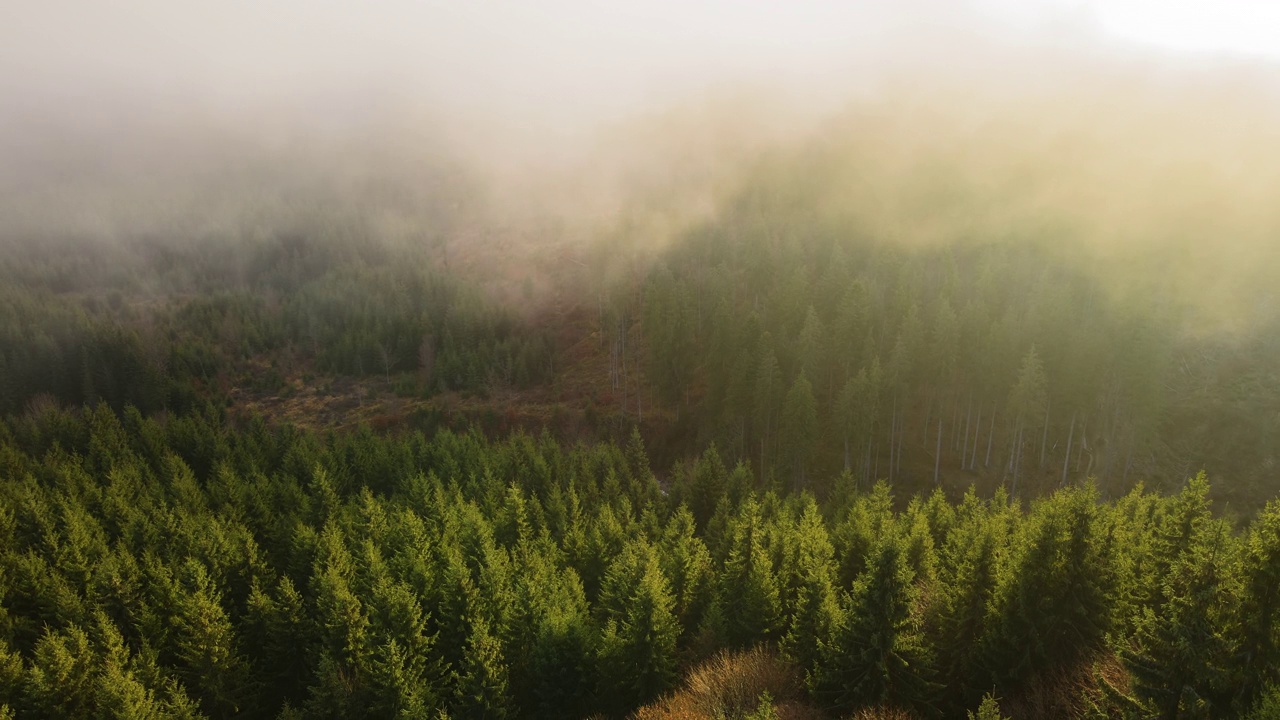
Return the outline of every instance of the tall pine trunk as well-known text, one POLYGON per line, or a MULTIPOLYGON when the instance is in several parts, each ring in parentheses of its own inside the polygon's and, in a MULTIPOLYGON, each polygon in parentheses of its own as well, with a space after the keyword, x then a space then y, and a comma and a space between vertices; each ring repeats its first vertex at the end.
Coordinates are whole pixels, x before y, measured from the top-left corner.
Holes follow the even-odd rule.
POLYGON ((763 483, 767 477, 765 467, 766 469, 766 451, 768 432, 768 424, 766 419, 762 434, 760 454, 761 458, 760 465, 760 474, 761 482, 763 483))
POLYGON ((943 421, 940 416, 938 427, 936 449, 934 482, 936 487, 940 485, 940 468, 943 426, 943 421))
POLYGON ((993 408, 993 412, 990 425, 984 467, 988 468, 990 467, 994 433, 994 428, 996 417, 996 413, 993 408))
POLYGON ((922 434, 921 448, 927 447, 928 428, 931 422, 933 405, 933 396, 931 393, 927 401, 926 410, 926 414, 924 426, 922 434))
POLYGON ((888 473, 890 482, 895 478, 894 467, 894 458, 895 438, 898 423, 897 412, 897 396, 895 392, 893 400, 890 431, 889 436, 889 446, 890 452, 888 473))
POLYGON ((1051 405, 1047 403, 1046 407, 1046 411, 1040 454, 1039 469, 1043 471, 1045 463, 1045 458, 1050 420, 1050 409, 1051 405))
MULTIPOLYGON (((871 472, 872 464, 872 441, 869 437, 867 444, 863 466, 863 478, 870 484, 871 481, 869 477, 871 472)), ((878 469, 878 460, 877 462, 877 471, 878 469)))
POLYGON ((953 453, 958 449, 958 434, 961 424, 959 419, 960 413, 960 404, 958 401, 953 404, 952 420, 950 438, 950 446, 953 453))
POLYGON ((901 475, 901 456, 904 443, 905 429, 905 424, 906 420, 905 415, 905 408, 900 423, 899 429, 897 434, 898 438, 898 446, 895 461, 899 475, 901 475))
POLYGON ((1011 497, 1017 497, 1017 492, 1020 469, 1022 462, 1021 458, 1024 436, 1025 427, 1020 422, 1020 426, 1017 435, 1013 474, 1013 482, 1011 492, 1011 497))
POLYGON ((1074 427, 1076 420, 1076 414, 1073 412, 1070 428, 1068 440, 1064 454, 1064 460, 1060 485, 1065 486, 1067 479, 1070 460, 1070 455, 1074 438, 1074 427))
POLYGON ((1075 469, 1076 474, 1079 475, 1081 467, 1083 452, 1085 451, 1087 444, 1087 419, 1082 425, 1082 433, 1081 442, 1078 450, 1075 469))
POLYGON ((1010 475, 1014 472, 1014 465, 1017 453, 1017 438, 1020 426, 1020 424, 1016 422, 1010 437, 1010 449, 1008 452, 1005 467, 1005 473, 1006 477, 1010 475))
POLYGON ((982 416, 982 405, 980 402, 976 422, 974 423, 973 442, 970 457, 969 470, 973 471, 976 467, 976 461, 982 416))

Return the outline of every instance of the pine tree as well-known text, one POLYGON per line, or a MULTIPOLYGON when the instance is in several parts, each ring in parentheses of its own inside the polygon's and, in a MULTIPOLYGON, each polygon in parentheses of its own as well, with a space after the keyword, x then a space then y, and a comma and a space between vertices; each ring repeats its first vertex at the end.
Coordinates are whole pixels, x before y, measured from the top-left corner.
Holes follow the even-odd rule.
POLYGON ((500 720, 509 715, 508 676, 500 642, 490 631, 488 623, 481 617, 474 617, 471 622, 471 629, 456 680, 456 696, 454 707, 458 716, 500 720))
POLYGON ((823 324, 814 308, 811 306, 807 309, 804 321, 796 340, 796 356, 799 373, 821 383, 823 376, 823 363, 825 346, 827 339, 827 334, 823 324))
POLYGON ((1280 719, 1280 686, 1271 686, 1264 691, 1259 700, 1244 717, 1247 720, 1275 720, 1280 719))
POLYGON ((983 698, 976 713, 971 711, 967 713, 968 720, 1009 720, 1001 714, 997 699, 992 694, 987 694, 983 698))
MULTIPOLYGON (((948 539, 943 554, 937 648, 940 679, 944 681, 946 705, 955 710, 972 706, 989 686, 992 679, 981 671, 981 644, 988 631, 999 569, 998 560, 1006 540, 1003 519, 981 508, 970 512, 948 539)), ((966 496, 966 503, 978 503, 972 492, 966 496)))
POLYGON ((673 611, 682 630, 682 638, 690 630, 698 626, 712 599, 715 578, 710 553, 701 539, 696 537, 693 516, 684 506, 680 506, 668 521, 658 545, 658 556, 664 576, 668 579, 675 604, 673 611))
POLYGON ((1250 707, 1265 687, 1280 684, 1280 598, 1276 595, 1280 584, 1280 501, 1271 501, 1254 521, 1244 542, 1242 575, 1243 585, 1239 617, 1235 625, 1237 633, 1235 664, 1237 674, 1232 683, 1237 689, 1236 707, 1250 707))
POLYGON ((1143 600, 1143 604, 1159 606, 1168 600, 1165 580, 1186 553, 1191 551, 1203 538, 1203 529, 1211 520, 1208 479, 1205 472, 1189 479, 1180 494, 1163 501, 1153 551, 1155 560, 1143 600))
POLYGON ((1132 676, 1135 693, 1146 705, 1153 716, 1170 720, 1190 716, 1216 716, 1229 710, 1232 692, 1229 671, 1232 649, 1229 624, 1234 609, 1230 600, 1237 596, 1237 581, 1227 568, 1230 550, 1222 520, 1201 524, 1191 539, 1191 546, 1177 557, 1165 581, 1165 600, 1160 606, 1146 606, 1132 645, 1121 654, 1132 676))
POLYGON ((87 634, 79 627, 71 626, 61 631, 48 629, 35 646, 32 661, 27 671, 23 691, 31 716, 56 718, 91 717, 96 706, 94 667, 96 659, 87 634))
POLYGON ((610 563, 602 581, 598 599, 594 606, 594 612, 600 620, 614 619, 619 620, 623 615, 654 553, 653 549, 643 537, 636 537, 627 541, 610 563))
POLYGON ((849 587, 866 568, 868 555, 876 540, 889 531, 895 520, 892 509, 893 498, 888 482, 877 482, 870 493, 856 497, 845 512, 845 516, 837 525, 832 533, 833 544, 836 549, 838 566, 837 583, 839 587, 849 587))
POLYGON ((141 720, 171 716, 155 693, 141 682, 132 668, 130 655, 118 630, 105 615, 99 612, 95 619, 95 643, 98 647, 101 659, 97 672, 95 704, 101 716, 141 720))
POLYGON ((782 645, 782 651, 804 670, 810 670, 817 664, 819 647, 829 641, 832 633, 842 620, 840 607, 834 584, 835 571, 834 552, 816 504, 809 498, 794 533, 793 549, 783 565, 788 587, 786 607, 789 619, 782 645))
POLYGON ((750 496, 742 505, 729 530, 728 554, 716 583, 716 594, 707 622, 726 647, 745 648, 774 637, 780 618, 780 597, 772 563, 764 543, 765 530, 758 502, 750 496))
POLYGON ((1012 494, 1017 495, 1018 480, 1023 463, 1022 456, 1027 428, 1040 427, 1039 423, 1043 420, 1048 408, 1047 384, 1043 364, 1033 345, 1023 359, 1016 381, 1010 394, 1009 406, 1014 418, 1013 437, 1010 462, 1013 477, 1012 494))
POLYGON ((685 493, 685 499, 697 523, 699 529, 705 528, 715 510, 717 504, 727 490, 728 474, 715 445, 711 445, 698 459, 691 472, 689 485, 685 493))
POLYGON ((880 539, 872 552, 867 570, 854 584, 847 608, 831 642, 821 646, 818 667, 811 679, 812 691, 825 705, 845 711, 862 707, 883 706, 930 712, 938 688, 929 681, 929 656, 915 616, 917 592, 902 540, 893 533, 880 539))
POLYGON ((310 632, 310 620, 305 614, 304 600, 287 576, 281 578, 271 593, 264 592, 256 583, 252 588, 248 601, 244 625, 247 637, 255 638, 248 648, 256 657, 253 674, 262 682, 267 707, 280 707, 291 700, 297 702, 301 700, 315 652, 314 639, 310 632))
POLYGON ((530 710, 540 716, 587 717, 594 709, 595 686, 594 679, 595 661, 594 632, 585 614, 558 611, 542 619, 530 660, 534 700, 530 710))
MULTIPOLYGON (((680 630, 673 612, 674 603, 656 557, 649 550, 638 554, 637 573, 626 572, 629 588, 616 587, 613 593, 615 608, 607 617, 598 652, 601 682, 600 697, 616 711, 635 707, 649 701, 670 688, 676 677, 676 645, 680 630)), ((618 585, 625 581, 619 576, 618 585)))
POLYGON ((1022 534, 1013 541, 1019 552, 1001 576, 993 603, 995 618, 987 644, 989 666, 1001 683, 1015 686, 1053 668, 1069 666, 1099 650, 1112 623, 1108 601, 1114 584, 1114 572, 1109 560, 1115 553, 1100 532, 1096 491, 1090 486, 1062 490, 1035 505, 1032 514, 1022 524, 1022 534))
POLYGON ((173 623, 177 638, 178 653, 185 670, 183 674, 187 688, 194 692, 205 712, 214 716, 237 714, 248 698, 250 678, 248 665, 240 653, 232 624, 221 604, 221 596, 201 563, 189 559, 182 571, 181 591, 173 611, 173 623))
POLYGON ((633 427, 625 449, 626 464, 631 479, 629 491, 629 495, 634 503, 651 503, 661 494, 661 490, 653 474, 642 438, 637 427, 633 427))
POLYGON ((855 440, 861 439, 857 422, 861 406, 865 399, 867 384, 866 368, 862 368, 857 375, 847 380, 837 396, 833 416, 834 422, 843 443, 843 467, 847 471, 852 469, 854 447, 861 447, 860 443, 854 446, 855 440))
POLYGON ((780 425, 780 440, 792 472, 796 478, 800 487, 807 485, 807 475, 817 443, 818 427, 816 404, 811 385, 803 371, 797 378, 786 395, 780 425))
POLYGON ((316 682, 311 685, 308 714, 320 717, 343 717, 366 712, 370 690, 365 671, 369 666, 368 619, 364 605, 351 586, 355 572, 354 563, 345 545, 342 533, 332 525, 321 534, 314 574, 311 579, 320 647, 316 682))
POLYGON ((371 590, 368 605, 370 639, 373 649, 368 661, 370 681, 375 690, 376 697, 370 710, 375 715, 393 717, 418 717, 435 709, 441 702, 440 691, 447 669, 435 646, 435 637, 427 631, 429 617, 423 610, 416 596, 406 584, 385 577, 378 580, 371 590))
POLYGON ((10 648, 7 642, 0 638, 0 707, 17 707, 21 696, 24 683, 25 668, 21 656, 10 648))
POLYGON ((611 507, 603 504, 594 517, 573 527, 565 541, 566 551, 573 566, 580 576, 588 601, 595 601, 599 594, 603 578, 609 564, 624 547, 626 531, 611 507))
POLYGON ((768 464, 768 453, 775 424, 774 418, 782 381, 781 374, 776 356, 768 344, 767 336, 761 343, 763 352, 757 364, 755 374, 752 416, 756 424, 756 433, 760 448, 760 469, 761 477, 767 476, 768 464))
POLYGON ((774 706, 772 697, 768 691, 760 693, 759 703, 754 711, 744 717, 744 720, 780 720, 780 716, 774 706))

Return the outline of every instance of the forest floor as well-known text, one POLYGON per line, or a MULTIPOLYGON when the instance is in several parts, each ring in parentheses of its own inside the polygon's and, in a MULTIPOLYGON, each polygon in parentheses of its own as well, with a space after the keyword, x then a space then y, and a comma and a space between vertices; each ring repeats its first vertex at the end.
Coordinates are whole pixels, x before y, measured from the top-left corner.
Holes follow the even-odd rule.
MULTIPOLYGON (((236 384, 231 391, 233 412, 245 417, 259 416, 313 430, 351 430, 366 425, 380 432, 421 430, 428 433, 445 428, 460 432, 475 428, 494 438, 518 431, 536 435, 546 431, 565 442, 607 440, 624 442, 633 427, 641 431, 655 468, 664 469, 698 451, 672 409, 654 407, 647 391, 643 407, 643 422, 636 416, 634 390, 628 397, 628 414, 620 413, 621 398, 610 380, 608 353, 594 330, 587 331, 588 321, 578 318, 579 336, 557 355, 562 364, 551 383, 523 390, 504 388, 482 393, 450 392, 429 396, 396 392, 413 381, 406 376, 354 378, 312 374, 310 370, 294 370, 279 391, 254 390, 248 383, 236 384)), ((924 456, 911 452, 894 483, 901 499, 941 487, 948 497, 957 501, 971 485, 986 497, 1007 480, 998 469, 961 470, 948 461, 940 469, 940 484, 934 485, 934 464, 924 456)), ((1051 468, 1019 478, 1025 496, 1035 496, 1057 485, 1057 473, 1051 468)), ((629 385, 637 377, 629 367, 629 385)))
MULTIPOLYGON (((459 430, 474 427, 494 436, 520 430, 534 434, 547 430, 563 440, 598 440, 605 436, 623 438, 636 426, 646 438, 662 434, 671 425, 672 411, 654 407, 640 364, 633 357, 626 367, 626 397, 612 377, 609 346, 601 340, 597 315, 580 305, 564 307, 557 304, 544 309, 536 322, 554 330, 557 366, 550 382, 523 389, 495 385, 481 392, 446 392, 428 396, 418 391, 419 382, 412 372, 360 378, 319 373, 311 361, 277 362, 271 357, 254 357, 239 369, 229 388, 233 413, 258 416, 314 430, 344 430, 366 425, 381 431, 448 427, 459 430), (275 389, 266 389, 254 379, 271 370, 282 375, 283 383, 275 389)), ((640 332, 635 327, 631 335, 638 344, 640 332)))

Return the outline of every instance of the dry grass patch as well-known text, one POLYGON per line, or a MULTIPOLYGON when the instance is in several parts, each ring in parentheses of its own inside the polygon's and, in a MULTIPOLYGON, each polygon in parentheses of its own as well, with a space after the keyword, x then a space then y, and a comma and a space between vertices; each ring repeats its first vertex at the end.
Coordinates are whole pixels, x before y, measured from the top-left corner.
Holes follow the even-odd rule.
POLYGON ((761 699, 766 693, 771 700, 774 713, 781 720, 817 720, 825 716, 805 703, 803 684, 798 670, 769 650, 758 648, 737 653, 722 652, 693 670, 687 677, 683 688, 674 694, 638 710, 632 717, 636 720, 733 720, 751 717, 761 707, 761 699))

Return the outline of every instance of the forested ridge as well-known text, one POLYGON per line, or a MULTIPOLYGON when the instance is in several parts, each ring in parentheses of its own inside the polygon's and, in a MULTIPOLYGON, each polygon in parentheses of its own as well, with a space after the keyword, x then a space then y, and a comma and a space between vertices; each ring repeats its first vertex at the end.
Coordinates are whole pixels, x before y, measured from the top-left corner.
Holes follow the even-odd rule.
MULTIPOLYGON (((649 377, 658 398, 691 414, 684 428, 796 486, 805 487, 813 470, 934 485, 950 476, 958 489, 977 479, 1039 491, 1091 476, 1105 493, 1122 493, 1138 479, 1157 484, 1205 469, 1222 479, 1224 499, 1253 508, 1274 496, 1275 449, 1280 438, 1280 318, 1269 285, 1251 283, 1276 271, 1268 264, 1240 282, 1239 294, 1253 299, 1253 310, 1230 315, 1245 331, 1206 333, 1188 329, 1198 308, 1196 291, 1149 272, 1141 255, 1133 267, 1115 267, 1087 249, 1080 231, 1045 219, 1042 226, 1015 225, 979 238, 957 233, 952 241, 917 245, 881 241, 846 213, 832 214, 821 164, 797 161, 765 164, 714 219, 697 226, 660 256, 638 292, 614 301, 641 321, 646 339, 649 377)), ((933 192, 963 195, 969 188, 960 183, 933 192)))
POLYGON ((0 408, 15 414, 35 400, 183 412, 250 399, 288 399, 308 390, 335 401, 323 420, 305 408, 284 417, 306 425, 329 425, 345 415, 396 426, 483 423, 490 432, 549 427, 565 438, 621 439, 638 424, 664 466, 716 444, 725 456, 796 488, 813 487, 847 469, 865 482, 883 478, 917 491, 941 484, 958 493, 971 484, 1035 493, 1091 477, 1109 498, 1142 481, 1167 491, 1203 468, 1215 482, 1216 499, 1247 514, 1273 497, 1280 426, 1280 316, 1263 295, 1241 329, 1213 333, 1190 329, 1191 304, 1181 286, 1155 285, 1144 272, 1102 271, 1070 234, 1054 241, 1011 237, 913 248, 882 242, 824 218, 811 198, 765 177, 730 198, 723 212, 658 251, 612 235, 526 265, 492 267, 504 247, 473 250, 486 258, 472 271, 451 269, 436 245, 393 243, 340 227, 252 240, 142 241, 77 252, 74 240, 38 248, 18 243, 0 254, 0 408), (513 303, 492 286, 519 287, 513 303))
POLYGON ((554 368, 549 338, 486 297, 474 285, 428 265, 426 251, 393 250, 387 243, 332 233, 320 238, 286 235, 258 241, 143 242, 91 249, 86 263, 74 242, 18 244, 3 254, 4 289, 0 291, 0 411, 21 411, 33 397, 46 396, 61 403, 94 405, 101 400, 120 410, 129 404, 145 411, 195 409, 210 401, 220 402, 238 382, 262 391, 281 391, 286 373, 315 375, 395 378, 406 392, 482 391, 492 385, 527 387, 547 379, 554 368), (267 367, 245 372, 254 358, 267 367))

